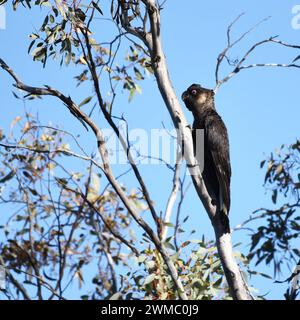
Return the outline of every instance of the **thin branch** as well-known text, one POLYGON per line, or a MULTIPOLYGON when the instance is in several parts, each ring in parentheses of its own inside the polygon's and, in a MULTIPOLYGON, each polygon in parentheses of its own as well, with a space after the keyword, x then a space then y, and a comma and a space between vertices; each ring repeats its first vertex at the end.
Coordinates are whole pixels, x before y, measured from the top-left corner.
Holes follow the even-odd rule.
POLYGON ((235 23, 237 23, 241 17, 245 15, 245 12, 244 12, 240 14, 229 24, 229 25, 227 29, 227 47, 230 47, 232 42, 231 41, 231 30, 235 23))
POLYGON ((14 240, 10 240, 10 241, 18 250, 23 252, 26 256, 28 260, 29 264, 30 264, 34 271, 35 275, 31 274, 36 278, 37 282, 37 293, 39 300, 43 300, 41 286, 42 286, 42 282, 40 281, 43 281, 40 275, 38 266, 36 265, 38 264, 33 253, 33 249, 29 251, 24 249, 24 248, 17 243, 18 242, 14 240))
POLYGON ((0 60, 0 67, 9 73, 15 81, 16 82, 14 86, 19 89, 29 93, 29 97, 31 95, 35 95, 39 96, 48 95, 53 96, 59 99, 66 105, 70 112, 76 117, 88 131, 87 126, 84 121, 80 116, 76 107, 72 100, 61 93, 57 90, 54 89, 49 86, 45 86, 45 88, 41 88, 28 86, 24 84, 18 79, 16 75, 11 68, 9 68, 7 64, 1 59, 0 60))
POLYGON ((294 64, 289 64, 271 63, 256 63, 258 64, 253 64, 241 66, 239 69, 239 71, 246 69, 258 67, 272 67, 289 68, 300 68, 300 65, 294 64))
POLYGON ((173 179, 173 187, 167 203, 164 219, 161 238, 163 242, 164 240, 165 242, 168 232, 168 225, 166 224, 170 223, 171 217, 173 210, 174 205, 176 201, 178 192, 180 187, 180 175, 182 160, 182 153, 180 149, 179 151, 179 146, 177 146, 177 152, 176 161, 173 179))
POLYGON ((270 19, 271 18, 270 16, 263 19, 256 24, 245 32, 238 38, 234 41, 232 43, 231 38, 231 32, 232 28, 235 24, 241 17, 245 15, 245 13, 240 13, 228 27, 227 30, 227 46, 219 55, 217 59, 217 62, 215 72, 216 83, 218 84, 219 80, 219 69, 225 57, 226 59, 227 57, 227 52, 240 42, 250 33, 264 22, 270 19))
MULTIPOLYGON (((118 0, 119 6, 120 9, 121 7, 121 11, 122 13, 120 17, 122 26, 123 26, 126 31, 131 34, 138 38, 142 41, 145 42, 145 39, 150 40, 150 35, 149 33, 145 33, 144 30, 142 31, 139 29, 132 26, 131 25, 129 20, 127 3, 126 2, 125 0, 118 0)), ((113 17, 113 20, 115 20, 115 17, 113 17)))
POLYGON ((14 268, 15 271, 19 273, 23 273, 31 277, 33 277, 40 281, 42 286, 49 290, 52 294, 52 295, 57 297, 62 300, 66 300, 66 298, 60 296, 60 294, 55 291, 55 289, 47 282, 40 276, 38 276, 34 274, 32 274, 21 269, 18 269, 14 268))
POLYGON ((0 266, 4 269, 6 274, 8 277, 10 281, 23 296, 24 299, 27 300, 31 300, 31 299, 27 291, 23 285, 18 281, 16 280, 9 270, 5 265, 2 257, 0 255, 0 266))
MULTIPOLYGON (((219 254, 230 290, 233 298, 241 300, 251 300, 253 299, 245 282, 242 276, 239 268, 234 258, 230 234, 224 229, 224 224, 220 220, 220 216, 212 202, 202 178, 199 166, 197 164, 194 155, 191 131, 184 115, 170 79, 167 64, 161 42, 160 33, 160 13, 155 0, 142 0, 148 11, 151 29, 151 42, 146 36, 143 40, 151 54, 152 62, 152 66, 157 82, 158 87, 175 126, 179 133, 178 138, 180 144, 184 143, 184 156, 191 174, 192 179, 196 190, 205 208, 207 213, 211 220, 216 234, 216 242, 219 254)), ((131 34, 136 35, 136 29, 131 34)), ((126 29, 127 25, 122 25, 126 29)))
MULTIPOLYGON (((47 95, 54 96, 64 102, 71 113, 92 130, 97 140, 97 146, 103 162, 103 167, 106 177, 130 214, 137 223, 146 233, 150 238, 161 255, 177 288, 179 297, 183 300, 187 300, 187 297, 185 293, 184 288, 180 279, 176 268, 168 253, 166 248, 152 229, 147 223, 139 214, 137 209, 130 199, 127 196, 115 177, 110 166, 108 152, 103 134, 99 127, 95 124, 91 118, 87 115, 74 103, 70 97, 66 97, 60 92, 47 86, 46 89, 42 88, 31 87, 24 85, 2 59, 0 59, 0 67, 9 73, 14 78, 17 87, 31 94, 42 95, 47 95)), ((99 86, 96 86, 96 91, 99 98, 101 107, 105 107, 101 96, 99 86)), ((98 82, 97 75, 93 73, 94 81, 98 82)))
POLYGON ((91 162, 96 166, 102 170, 103 170, 103 167, 99 164, 92 158, 91 157, 83 156, 74 152, 70 151, 71 150, 62 149, 46 150, 34 148, 26 146, 9 144, 4 143, 0 143, 0 146, 5 148, 12 149, 21 149, 30 151, 38 153, 47 154, 61 153, 64 154, 71 156, 73 156, 79 159, 91 162))
MULTIPOLYGON (((112 279, 111 281, 112 283, 111 287, 112 293, 110 294, 113 294, 118 291, 116 270, 115 271, 116 265, 111 254, 103 244, 103 249, 104 254, 106 257, 107 261, 110 271, 112 279)), ((100 232, 99 228, 94 219, 91 219, 92 224, 94 228, 98 238, 99 244, 104 242, 105 241, 102 236, 100 232)), ((137 256, 139 255, 138 253, 137 256)))
POLYGON ((9 272, 6 268, 6 271, 8 274, 9 279, 12 284, 16 287, 17 291, 21 292, 25 300, 31 300, 31 299, 27 291, 23 285, 15 279, 11 273, 12 272, 9 272))
POLYGON ((97 209, 92 202, 88 200, 87 196, 83 194, 83 193, 69 187, 65 186, 65 189, 76 194, 80 195, 92 210, 95 211, 111 234, 118 240, 122 243, 126 245, 136 256, 139 256, 140 253, 136 247, 135 247, 131 244, 121 235, 116 230, 112 229, 111 225, 110 224, 104 216, 102 212, 97 209))
POLYGON ((90 44, 88 35, 85 30, 82 30, 83 36, 84 34, 87 50, 87 56, 85 56, 86 61, 89 61, 88 65, 94 84, 94 86, 98 100, 99 105, 103 113, 106 120, 114 131, 120 142, 123 148, 126 153, 128 160, 139 183, 141 187, 146 201, 148 205, 153 218, 155 222, 159 233, 160 227, 160 223, 151 199, 147 188, 130 151, 130 146, 126 142, 112 118, 110 114, 107 110, 100 91, 100 86, 98 77, 96 72, 96 68, 93 57, 90 44))
POLYGON ((256 216, 250 216, 250 218, 249 218, 243 222, 237 225, 231 230, 232 232, 244 229, 245 225, 246 225, 252 222, 253 221, 260 219, 266 216, 266 214, 264 213, 256 216))
POLYGON ((179 247, 178 245, 177 238, 179 226, 179 223, 180 215, 184 199, 189 188, 190 188, 191 182, 184 188, 184 185, 186 176, 186 172, 185 171, 185 175, 182 181, 180 181, 180 199, 177 208, 175 225, 174 232, 174 244, 177 252, 179 247))
POLYGON ((254 64, 244 65, 244 63, 250 55, 256 48, 261 46, 267 43, 273 43, 278 44, 285 47, 296 49, 300 49, 300 45, 292 45, 277 39, 277 36, 275 36, 265 39, 256 43, 247 51, 242 58, 236 65, 233 71, 232 71, 226 76, 222 79, 220 81, 218 77, 219 69, 220 65, 224 57, 226 57, 227 51, 232 48, 232 47, 236 42, 232 45, 226 48, 219 56, 217 61, 216 72, 216 85, 214 89, 215 94, 218 91, 222 84, 226 83, 228 81, 232 78, 242 70, 247 69, 258 67, 268 67, 291 68, 300 68, 300 65, 293 63, 289 64, 273 63, 260 63, 254 64))

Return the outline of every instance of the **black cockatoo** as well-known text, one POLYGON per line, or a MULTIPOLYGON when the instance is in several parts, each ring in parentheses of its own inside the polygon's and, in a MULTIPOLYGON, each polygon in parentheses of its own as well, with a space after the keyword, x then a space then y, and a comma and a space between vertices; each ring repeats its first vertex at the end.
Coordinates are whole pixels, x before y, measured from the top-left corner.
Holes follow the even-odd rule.
POLYGON ((230 188, 231 170, 229 150, 229 143, 227 129, 222 119, 216 110, 215 106, 213 90, 207 89, 202 87, 198 84, 192 84, 182 95, 182 99, 187 107, 193 114, 194 119, 193 128, 193 133, 194 151, 197 147, 195 130, 200 129, 204 129, 204 165, 202 164, 203 170, 202 174, 205 185, 214 205, 216 205, 218 210, 223 216, 229 230, 229 223, 228 216, 230 208, 230 188))

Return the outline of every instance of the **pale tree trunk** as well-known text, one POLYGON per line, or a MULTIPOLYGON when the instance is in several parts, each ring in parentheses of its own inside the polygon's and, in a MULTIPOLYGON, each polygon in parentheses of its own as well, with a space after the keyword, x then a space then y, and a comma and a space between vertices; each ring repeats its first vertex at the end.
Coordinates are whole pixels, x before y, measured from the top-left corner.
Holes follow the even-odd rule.
MULTIPOLYGON (((171 117, 174 125, 178 130, 184 146, 184 156, 189 168, 197 194, 202 202, 212 223, 215 232, 217 248, 230 291, 233 299, 240 300, 254 300, 249 291, 248 287, 242 276, 241 272, 233 254, 231 239, 231 235, 227 233, 216 211, 216 207, 212 205, 211 200, 203 181, 199 167, 195 165, 196 161, 194 155, 191 131, 188 123, 183 112, 178 98, 175 92, 169 75, 166 58, 163 51, 160 33, 160 12, 155 0, 143 0, 147 11, 150 22, 150 31, 146 33, 132 27, 126 18, 127 10, 123 11, 124 14, 122 22, 124 28, 130 33, 142 40, 148 48, 151 54, 152 64, 158 87, 171 117)), ((199 220, 202 218, 199 213, 199 220)))

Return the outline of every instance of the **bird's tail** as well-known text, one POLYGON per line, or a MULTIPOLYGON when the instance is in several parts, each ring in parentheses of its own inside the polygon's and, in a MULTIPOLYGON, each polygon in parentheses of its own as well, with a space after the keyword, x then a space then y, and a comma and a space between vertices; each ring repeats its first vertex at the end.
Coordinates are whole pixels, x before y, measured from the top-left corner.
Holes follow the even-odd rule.
POLYGON ((230 233, 230 224, 228 214, 229 216, 229 208, 228 206, 230 205, 227 200, 229 199, 224 199, 223 196, 222 188, 220 186, 219 191, 219 208, 221 223, 224 225, 225 233, 230 233))
POLYGON ((228 215, 226 211, 222 209, 218 212, 220 212, 220 218, 221 222, 224 227, 225 234, 226 233, 230 233, 230 223, 228 215))

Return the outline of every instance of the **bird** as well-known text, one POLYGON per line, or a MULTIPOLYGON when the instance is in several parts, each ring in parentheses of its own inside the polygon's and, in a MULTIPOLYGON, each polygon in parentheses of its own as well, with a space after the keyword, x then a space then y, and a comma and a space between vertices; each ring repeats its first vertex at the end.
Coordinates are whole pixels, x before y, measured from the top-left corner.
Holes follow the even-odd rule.
POLYGON ((182 98, 188 110, 192 112, 194 119, 192 131, 194 152, 199 166, 200 160, 196 150, 201 147, 196 140, 197 135, 195 130, 200 129, 204 130, 204 160, 202 176, 207 190, 212 200, 212 204, 217 207, 217 212, 221 214, 221 219, 224 223, 226 232, 230 232, 230 229, 228 216, 230 208, 230 190, 231 170, 229 146, 229 142, 227 129, 221 117, 216 110, 214 98, 214 91, 203 87, 199 84, 192 84, 187 90, 182 93, 182 98))

